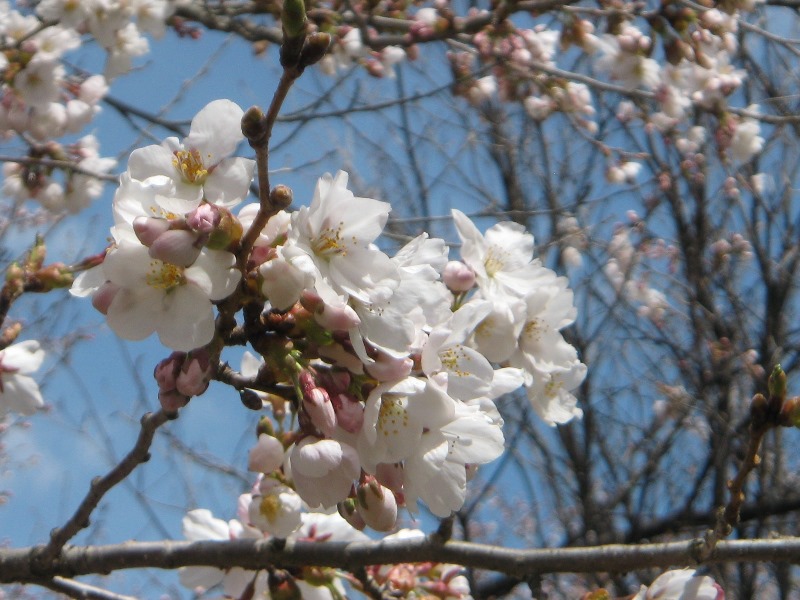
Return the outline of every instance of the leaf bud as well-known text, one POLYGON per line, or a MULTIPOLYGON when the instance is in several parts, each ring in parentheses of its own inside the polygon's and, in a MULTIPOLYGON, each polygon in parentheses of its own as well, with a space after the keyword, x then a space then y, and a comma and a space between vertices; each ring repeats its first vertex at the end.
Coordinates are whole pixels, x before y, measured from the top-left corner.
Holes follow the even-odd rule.
POLYGON ((337 504, 337 508, 339 515, 354 528, 360 531, 366 527, 366 524, 363 518, 356 508, 356 500, 352 498, 349 498, 337 504))
POLYGON ((242 132, 252 147, 266 144, 267 132, 267 117, 259 107, 253 106, 246 111, 242 117, 241 126, 242 132))
POLYGON ((293 192, 288 186, 281 184, 276 186, 271 190, 269 198, 272 206, 275 210, 282 210, 290 206, 293 200, 293 192))
POLYGON ((304 45, 300 54, 299 63, 301 67, 306 67, 317 63, 326 55, 331 42, 331 35, 325 32, 314 32, 307 37, 304 45))
POLYGON ((296 38, 305 34, 307 21, 305 5, 304 0, 284 0, 281 15, 281 22, 284 33, 288 38, 296 38))
POLYGON ((27 270, 34 271, 40 269, 44 263, 46 256, 46 247, 43 239, 41 236, 37 235, 33 246, 27 255, 25 267, 27 270))
POLYGON ((36 278, 41 286, 40 291, 47 292, 56 289, 66 288, 71 286, 74 280, 73 272, 62 263, 54 263, 37 271, 36 278))
POLYGON ((256 391, 249 389, 240 390, 240 399, 243 405, 250 410, 259 411, 263 409, 263 401, 260 395, 256 391))
POLYGON ((785 400, 781 407, 780 420, 781 425, 789 427, 796 427, 800 428, 800 397, 796 396, 785 400))
POLYGON ((778 400, 782 402, 785 397, 787 388, 787 376, 780 364, 776 364, 768 380, 768 387, 770 398, 772 401, 778 400))

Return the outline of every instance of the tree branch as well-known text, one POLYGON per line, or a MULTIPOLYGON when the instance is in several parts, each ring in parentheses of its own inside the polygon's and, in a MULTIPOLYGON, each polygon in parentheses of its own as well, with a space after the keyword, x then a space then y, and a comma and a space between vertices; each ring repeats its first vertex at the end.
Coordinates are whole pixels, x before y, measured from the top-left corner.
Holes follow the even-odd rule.
MULTIPOLYGON (((436 562, 458 564, 468 567, 499 572, 526 580, 534 573, 573 573, 626 572, 638 569, 697 566, 693 558, 695 541, 634 545, 611 545, 577 548, 520 550, 466 542, 452 541, 442 544, 434 537, 428 538, 359 542, 355 543, 241 539, 223 542, 213 541, 187 542, 183 541, 129 542, 115 545, 79 547, 69 545, 47 566, 38 561, 43 546, 0 550, 0 583, 39 583, 44 577, 89 575, 125 569, 148 568, 172 569, 188 566, 207 566, 225 569, 239 567, 249 570, 258 570, 270 565, 278 567, 309 566, 331 567, 354 571, 366 565, 392 564, 408 562, 436 562)), ((800 562, 800 537, 720 542, 706 563, 742 562, 800 562)))

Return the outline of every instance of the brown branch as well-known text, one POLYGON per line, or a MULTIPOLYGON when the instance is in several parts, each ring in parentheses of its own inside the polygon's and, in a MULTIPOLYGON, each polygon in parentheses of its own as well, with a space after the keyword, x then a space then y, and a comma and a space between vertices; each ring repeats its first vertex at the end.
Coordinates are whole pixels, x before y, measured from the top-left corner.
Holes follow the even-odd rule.
MULTIPOLYGON (((107 492, 123 480, 139 465, 148 461, 150 457, 149 451, 156 429, 164 424, 169 418, 162 410, 155 413, 146 413, 141 420, 141 428, 136 443, 129 453, 106 475, 92 480, 89 491, 71 518, 62 526, 51 531, 49 544, 36 548, 32 556, 34 568, 47 575, 51 564, 56 563, 67 542, 83 529, 88 527, 91 515, 107 492)), ((51 573, 55 575, 64 573, 51 573)))
MULTIPOLYGON (((44 547, 0 549, 0 583, 34 583, 46 576, 75 576, 142 568, 174 569, 189 566, 205 566, 225 569, 240 567, 249 570, 258 570, 269 564, 281 569, 300 565, 338 568, 353 572, 366 565, 430 562, 447 563, 502 573, 525 580, 535 573, 619 573, 648 568, 689 567, 697 564, 694 558, 694 541, 635 545, 613 545, 556 549, 512 549, 489 545, 455 541, 442 544, 432 538, 421 538, 359 542, 319 542, 241 539, 229 541, 180 542, 176 541, 132 542, 106 546, 68 546, 48 565, 43 566, 38 558, 44 547)), ((800 537, 719 542, 707 563, 748 562, 800 562, 800 537)))

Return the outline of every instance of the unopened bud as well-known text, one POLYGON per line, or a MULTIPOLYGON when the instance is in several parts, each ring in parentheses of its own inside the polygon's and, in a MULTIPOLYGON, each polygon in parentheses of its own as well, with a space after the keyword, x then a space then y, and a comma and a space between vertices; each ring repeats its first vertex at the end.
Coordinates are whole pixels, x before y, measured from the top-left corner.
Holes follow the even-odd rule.
POLYGON ((70 287, 74 280, 73 272, 62 263, 55 263, 39 270, 36 274, 36 278, 40 284, 42 293, 56 289, 70 287))
POLYGON ((341 517, 357 530, 362 530, 367 526, 363 518, 356 508, 356 503, 355 499, 349 498, 337 504, 337 509, 341 517))
POLYGON ((136 236, 143 245, 149 247, 155 242, 158 237, 170 229, 170 223, 168 220, 151 217, 140 216, 133 219, 133 229, 136 236))
POLYGON ((281 22, 284 33, 288 38, 295 38, 305 34, 307 20, 306 15, 305 4, 303 0, 284 0, 281 15, 281 22))
POLYGON ((255 391, 251 389, 245 389, 240 391, 240 399, 243 405, 250 410, 259 411, 263 409, 263 401, 261 396, 255 391))
POLYGON ((326 55, 331 43, 331 35, 325 32, 314 32, 307 37, 299 58, 299 63, 301 67, 306 67, 317 63, 326 55))
POLYGON ((778 400, 782 402, 785 397, 787 388, 787 376, 779 364, 774 367, 768 381, 768 388, 771 400, 775 401, 778 400))
POLYGON ((182 394, 188 396, 197 396, 203 394, 207 388, 216 371, 215 366, 210 359, 210 354, 206 349, 193 350, 184 361, 176 380, 176 388, 182 394))
POLYGON ((153 375, 156 381, 160 391, 167 392, 175 390, 177 378, 179 374, 184 361, 186 357, 186 353, 175 351, 169 357, 159 362, 155 367, 153 375))
POLYGON ((266 416, 262 416, 259 420, 257 425, 256 432, 257 438, 265 434, 274 437, 274 428, 272 422, 270 418, 266 416))
POLYGON ((337 422, 335 412, 329 397, 325 389, 317 387, 303 394, 303 406, 312 423, 317 430, 327 437, 331 437, 335 430, 337 422))
POLYGON ((246 111, 242 118, 241 125, 242 133, 248 140, 252 147, 260 146, 266 143, 267 129, 267 118, 260 108, 253 106, 246 111))
POLYGON ((221 219, 220 211, 220 207, 206 202, 204 202, 194 210, 186 216, 186 224, 189 228, 198 233, 210 235, 219 224, 221 219))
POLYGON ((377 482, 374 478, 370 477, 367 482, 358 486, 357 493, 358 500, 357 509, 368 526, 377 531, 389 531, 394 528, 397 517, 397 504, 392 492, 377 482))
POLYGON ((161 406, 165 413, 176 415, 179 409, 185 406, 189 401, 189 397, 180 394, 176 389, 170 392, 159 392, 158 396, 161 406))
POLYGON ((26 268, 31 271, 34 271, 40 269, 44 263, 46 256, 46 247, 43 238, 37 234, 34 245, 29 252, 26 261, 26 268))
POLYGON ((270 597, 274 600, 302 600, 303 596, 299 588, 295 579, 286 571, 275 570, 270 572, 269 583, 269 589, 270 597))
POLYGON ((188 267, 192 265, 201 253, 201 248, 197 246, 198 238, 198 234, 191 231, 177 229, 165 232, 156 239, 149 248, 149 253, 150 257, 173 265, 184 267, 188 267))
POLYGON ((279 440, 272 436, 264 433, 260 434, 256 445, 250 449, 248 457, 248 470, 260 473, 269 474, 280 468, 283 463, 284 457, 284 450, 283 446, 279 440))
POLYGON ((293 193, 290 187, 282 184, 276 186, 271 190, 269 198, 272 206, 275 210, 282 210, 290 206, 293 200, 293 193))
POLYGON ((243 228, 241 222, 226 207, 215 207, 219 216, 218 223, 211 233, 205 245, 212 250, 225 250, 238 243, 243 234, 243 228))
POLYGON ((471 289, 475 283, 475 272, 467 265, 460 261, 451 261, 446 264, 442 274, 442 280, 449 289, 457 293, 465 292, 471 289))
POLYGON ((769 410, 769 403, 765 396, 759 393, 753 396, 750 407, 750 419, 753 424, 760 424, 766 421, 769 410))
POLYGON ((360 432, 362 428, 364 419, 364 406, 357 400, 345 394, 338 394, 332 401, 336 415, 337 424, 345 431, 356 434, 360 432))
POLYGON ((785 400, 781 408, 780 419, 781 425, 786 426, 796 427, 800 428, 800 397, 793 397, 785 400))

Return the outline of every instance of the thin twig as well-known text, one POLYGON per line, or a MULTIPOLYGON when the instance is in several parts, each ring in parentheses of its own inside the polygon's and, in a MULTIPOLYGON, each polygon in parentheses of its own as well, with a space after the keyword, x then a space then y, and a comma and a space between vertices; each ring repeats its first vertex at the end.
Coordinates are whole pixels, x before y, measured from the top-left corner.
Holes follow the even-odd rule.
POLYGON ((64 548, 65 544, 83 529, 89 526, 90 518, 93 512, 107 492, 123 480, 139 465, 150 459, 149 451, 156 429, 170 419, 162 410, 155 413, 146 413, 141 420, 141 428, 136 443, 128 454, 109 472, 104 476, 93 479, 89 491, 73 515, 62 527, 56 528, 51 532, 50 541, 46 546, 37 548, 35 561, 40 568, 47 570, 47 565, 55 560, 64 548))

